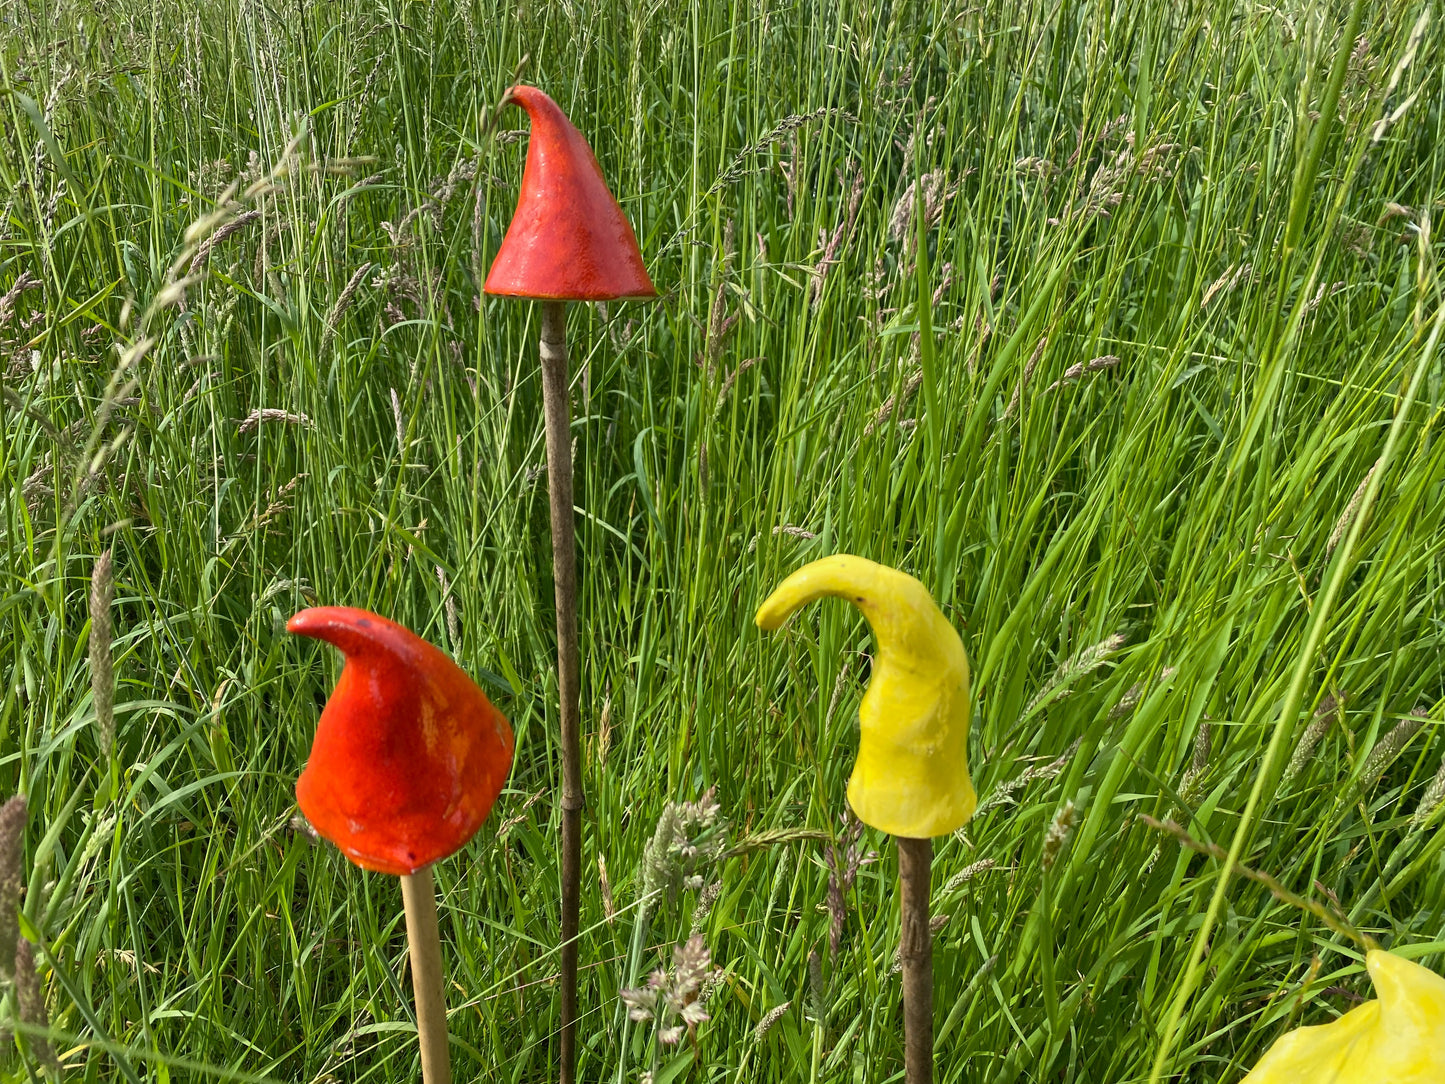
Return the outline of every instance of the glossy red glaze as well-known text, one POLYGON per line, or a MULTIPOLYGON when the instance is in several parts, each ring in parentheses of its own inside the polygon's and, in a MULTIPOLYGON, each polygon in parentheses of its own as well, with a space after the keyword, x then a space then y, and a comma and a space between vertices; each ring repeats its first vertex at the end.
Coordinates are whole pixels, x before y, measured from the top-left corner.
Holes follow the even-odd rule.
POLYGON ((471 838, 488 814, 510 771, 515 743, 509 723, 471 679, 446 654, 402 626, 364 610, 345 607, 317 607, 298 612, 287 624, 288 632, 328 641, 347 657, 342 673, 321 715, 308 762, 295 787, 299 805, 311 825, 360 867, 390 874, 409 874, 458 850, 471 838))
POLYGON ((609 189, 590 145, 549 96, 534 87, 518 86, 510 89, 502 101, 518 104, 528 112, 532 127, 517 209, 487 277, 484 290, 489 294, 553 300, 653 299, 657 293, 646 271, 632 227, 609 189))

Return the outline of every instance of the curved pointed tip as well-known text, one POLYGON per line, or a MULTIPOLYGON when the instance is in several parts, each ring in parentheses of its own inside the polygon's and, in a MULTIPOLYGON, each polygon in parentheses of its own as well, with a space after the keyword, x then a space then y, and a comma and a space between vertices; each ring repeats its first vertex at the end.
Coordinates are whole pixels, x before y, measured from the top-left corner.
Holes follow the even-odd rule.
POLYGON ((328 642, 343 652, 349 659, 360 656, 381 654, 393 657, 403 672, 433 671, 439 666, 456 666, 450 658, 405 627, 378 615, 358 608, 339 606, 310 607, 297 613, 287 623, 288 632, 328 642))
POLYGON ((556 123, 552 119, 553 114, 565 121, 565 115, 553 99, 538 88, 523 84, 516 84, 507 89, 501 100, 503 105, 516 104, 525 110, 534 124, 540 120, 544 123, 556 123))
POLYGON ((861 607, 880 572, 891 571, 864 558, 840 554, 826 557, 803 566, 785 578, 761 604, 755 616, 755 623, 760 628, 768 631, 776 629, 799 608, 823 596, 841 597, 861 607))
POLYGON ((1409 997, 1410 987, 1418 980, 1418 972, 1430 973, 1416 964, 1383 949, 1371 949, 1366 956, 1366 967, 1371 977, 1372 983, 1381 1001, 1386 1004, 1409 997))
POLYGON ((311 630, 313 618, 311 608, 294 614, 286 623, 286 628, 289 633, 306 636, 311 635, 311 630))
POLYGON ((911 643, 918 633, 927 633, 919 643, 926 642, 927 635, 939 635, 938 624, 948 629, 946 635, 957 640, 957 635, 947 623, 927 588, 914 577, 902 571, 855 555, 835 554, 804 565, 782 581, 762 604, 755 615, 755 623, 764 630, 776 629, 797 609, 821 597, 828 596, 844 599, 862 611, 876 631, 886 633, 889 639, 902 633, 911 643))
POLYGON ((1388 1011, 1408 1007, 1414 1011, 1431 1011, 1441 1026, 1445 1026, 1445 978, 1414 962, 1389 951, 1374 949, 1366 955, 1366 966, 1382 1006, 1388 1011))
POLYGON ((357 627, 357 622, 371 616, 362 611, 347 607, 312 607, 298 612, 288 620, 286 627, 290 633, 329 641, 329 633, 335 629, 353 629, 357 627))
POLYGON ((483 286, 487 294, 555 300, 655 299, 657 291, 647 274, 633 229, 608 186, 588 142, 549 96, 535 87, 519 85, 507 90, 502 103, 518 104, 529 114, 532 130, 517 208, 483 286))

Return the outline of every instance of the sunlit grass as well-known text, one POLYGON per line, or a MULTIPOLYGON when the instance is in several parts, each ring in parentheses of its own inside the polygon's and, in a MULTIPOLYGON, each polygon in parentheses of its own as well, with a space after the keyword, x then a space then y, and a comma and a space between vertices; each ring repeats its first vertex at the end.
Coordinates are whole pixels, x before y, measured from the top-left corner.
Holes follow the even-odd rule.
POLYGON ((1369 991, 1351 942, 1239 878, 1211 908, 1221 868, 1139 821, 1170 816, 1306 897, 1337 900, 1352 923, 1440 971, 1445 955, 1445 834, 1439 829, 1445 521, 1440 292, 1430 224, 1445 208, 1440 101, 1445 39, 1422 3, 1365 5, 1358 41, 1344 34, 1350 4, 540 4, 137 4, 0 5, 0 342, 5 422, 0 440, 0 795, 29 794, 25 912, 58 963, 44 975, 55 1045, 71 1079, 418 1080, 399 890, 296 829, 292 788, 338 662, 282 626, 304 604, 345 603, 383 612, 449 649, 514 721, 517 767, 489 825, 438 870, 456 1078, 539 1082, 554 1077, 558 784, 545 464, 534 306, 478 294, 513 207, 525 148, 519 111, 492 115, 514 73, 548 91, 587 135, 636 230, 662 302, 572 308, 586 789, 579 1079, 634 1079, 657 1058, 681 1080, 893 1080, 903 1065, 893 847, 865 831, 836 956, 829 949, 828 879, 847 873, 844 795, 872 639, 850 608, 822 605, 764 640, 751 613, 775 582, 806 559, 852 551, 918 574, 961 630, 975 670, 972 762, 981 815, 935 849, 937 1060, 940 1081, 1146 1081, 1173 1006, 1180 1016, 1163 1078, 1232 1084, 1283 1029, 1329 1018, 1369 991), (722 884, 705 916, 695 890, 639 908, 646 846, 667 801, 695 800, 711 786, 741 852, 704 872, 722 884), (692 1046, 658 1049, 646 1027, 621 1031, 617 992, 669 960, 696 920, 726 977, 692 1046), (88 654, 90 571, 106 548, 114 552, 115 779, 101 751, 88 654), (1044 835, 1067 800, 1078 812, 1038 913, 1044 835))

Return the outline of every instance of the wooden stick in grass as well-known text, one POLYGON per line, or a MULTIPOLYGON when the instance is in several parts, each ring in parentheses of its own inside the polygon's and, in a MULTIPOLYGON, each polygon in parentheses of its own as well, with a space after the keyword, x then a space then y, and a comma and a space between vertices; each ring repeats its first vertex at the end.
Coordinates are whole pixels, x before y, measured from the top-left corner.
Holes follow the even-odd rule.
POLYGON ((320 718, 308 762, 296 785, 298 804, 312 826, 359 867, 401 877, 424 1084, 450 1084, 443 975, 432 864, 462 848, 484 821, 510 772, 515 744, 509 723, 468 676, 445 653, 398 624, 366 611, 345 607, 319 607, 301 611, 287 623, 290 632, 327 641, 344 652, 346 664, 320 718))
POLYGON ((410 959, 423 1081, 450 1084, 451 1079, 444 998, 443 975, 433 873, 429 865, 413 874, 402 875, 401 883, 410 959))
POLYGON ((575 1073, 575 1021, 577 1013, 577 935, 579 926, 582 792, 579 723, 579 695, 580 661, 578 657, 574 509, 571 454, 568 361, 565 337, 565 309, 563 301, 542 302, 542 330, 540 342, 553 556, 558 665, 562 782, 561 921, 560 968, 563 979, 560 994, 560 1060, 563 1084, 571 1084, 575 1073))
POLYGON ((900 947, 905 1015, 905 1079, 912 1084, 929 1084, 932 1078, 932 1007, 933 1003, 932 936, 930 929, 930 907, 932 840, 927 838, 897 837, 900 895, 900 947))
POLYGON ((961 640, 918 579, 859 557, 838 555, 806 565, 784 580, 760 607, 754 620, 764 630, 776 629, 798 608, 822 596, 841 597, 861 609, 873 630, 876 647, 871 679, 859 709, 860 746, 846 794, 859 820, 895 836, 899 854, 901 928, 900 950, 903 978, 906 1084, 931 1084, 933 1055, 932 1006, 932 936, 929 929, 932 837, 952 833, 969 820, 977 804, 966 761, 970 711, 968 662, 961 640))
POLYGON ((555 591, 562 784, 561 907, 559 1064, 561 1084, 573 1084, 576 1075, 577 951, 581 863, 581 814, 584 802, 581 775, 577 590, 569 387, 564 302, 654 298, 657 294, 647 274, 631 226, 610 191, 587 141, 547 95, 533 87, 517 86, 508 90, 501 103, 521 105, 531 118, 532 130, 517 209, 484 284, 487 294, 542 300, 541 354, 555 591))

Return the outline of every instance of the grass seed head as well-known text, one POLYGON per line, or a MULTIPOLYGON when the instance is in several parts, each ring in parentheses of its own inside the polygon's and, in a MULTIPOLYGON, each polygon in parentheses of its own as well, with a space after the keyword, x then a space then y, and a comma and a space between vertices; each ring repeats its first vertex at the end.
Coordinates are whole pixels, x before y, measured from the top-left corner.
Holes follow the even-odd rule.
POLYGON ((1019 406, 1028 384, 1048 344, 1048 335, 1041 337, 1024 368, 1002 417, 1006 419, 1013 415, 1019 406))
POLYGON ((98 738, 102 754, 108 758, 113 747, 115 730, 114 717, 115 681, 112 654, 112 629, 110 611, 114 597, 112 553, 109 549, 101 554, 94 567, 91 584, 90 603, 91 623, 89 641, 92 686, 98 738))
POLYGON ((1358 509, 1368 486, 1382 460, 1378 458, 1358 484, 1345 508, 1333 527, 1326 546, 1326 555, 1331 554, 1343 539, 1353 523, 1358 509))
POLYGON ((972 863, 949 878, 942 887, 945 894, 972 880, 977 876, 995 867, 997 863, 994 859, 986 858, 972 863))
POLYGON ((753 1035, 754 1041, 761 1042, 768 1032, 788 1010, 791 1006, 791 1001, 785 1001, 769 1010, 762 1016, 755 1027, 753 1035))
POLYGON ((1192 804, 1196 797, 1207 769, 1212 749, 1212 723, 1205 719, 1200 723, 1196 733, 1190 767, 1186 771, 1180 787, 1180 797, 1187 803, 1192 804))
POLYGON ((27 806, 25 795, 15 795, 0 807, 0 979, 13 979, 18 933, 18 909, 21 886, 27 806))
MULTIPOLYGON (((810 1013, 815 1021, 822 1021, 826 1013, 826 985, 823 973, 821 955, 815 950, 810 950, 807 959, 807 971, 809 987, 810 1013)), ((895 955, 894 972, 900 968, 899 958, 895 955)))
POLYGON ((395 387, 389 389, 392 409, 394 416, 398 454, 404 454, 406 447, 406 428, 404 415, 398 393, 395 387))
POLYGON ((721 818, 714 788, 710 788, 695 802, 668 802, 660 815, 653 837, 644 849, 642 888, 644 900, 649 902, 656 893, 661 893, 669 903, 675 901, 681 889, 701 890, 708 879, 708 875, 720 861, 726 849, 726 821, 721 818))
POLYGON ((1418 828, 1431 821, 1445 802, 1445 761, 1442 761, 1441 767, 1423 794, 1412 820, 1412 828, 1418 828))
POLYGON ((1046 764, 1032 766, 1021 773, 1018 777, 1001 784, 981 802, 975 812, 975 821, 988 809, 1014 801, 1014 794, 1026 787, 1035 780, 1056 778, 1061 773, 1082 744, 1083 739, 1082 734, 1056 759, 1046 764))
POLYGON ((876 851, 864 851, 861 839, 863 824, 846 811, 843 815, 843 829, 836 842, 828 843, 825 858, 829 873, 826 905, 829 915, 829 949, 831 958, 837 959, 847 917, 847 894, 852 888, 861 867, 876 861, 878 856, 876 851))
POLYGON ((1317 745, 1334 723, 1343 719, 1343 707, 1348 697, 1346 693, 1332 694, 1326 696, 1320 703, 1313 718, 1302 734, 1282 777, 1282 785, 1295 779, 1312 760, 1317 745))
MULTIPOLYGON (((824 231, 822 256, 812 270, 813 277, 810 286, 810 303, 815 308, 821 300, 826 278, 830 267, 841 260, 843 250, 851 236, 864 189, 864 178, 856 160, 850 160, 849 165, 852 179, 845 213, 842 221, 831 231, 824 231)), ((840 185, 846 183, 842 172, 838 171, 837 175, 840 185)))
POLYGON ((691 930, 692 934, 701 934, 712 909, 722 892, 723 884, 722 880, 713 880, 703 886, 699 892, 692 919, 691 930))
POLYGON ((326 319, 326 330, 328 335, 334 335, 341 319, 351 306, 367 274, 373 267, 372 262, 363 262, 353 274, 337 299, 326 319))
POLYGON ((1046 872, 1052 868, 1070 835, 1075 821, 1075 804, 1069 799, 1055 815, 1046 833, 1041 858, 1042 867, 1046 872))
POLYGON ((922 194, 925 229, 931 229, 939 223, 946 205, 958 192, 958 184, 949 185, 947 174, 941 169, 927 173, 918 181, 910 182, 894 205, 888 228, 888 235, 891 240, 904 240, 905 251, 911 255, 916 241, 916 231, 913 227, 916 201, 920 190, 922 194))
MULTIPOLYGON (((44 995, 34 960, 34 947, 26 938, 19 938, 14 957, 14 993, 16 1004, 16 1014, 20 1022, 36 1029, 48 1029, 49 1024, 44 995)), ((34 1033, 25 1036, 34 1058, 55 1072, 59 1072, 59 1064, 47 1039, 34 1033)))
POLYGON ((1077 651, 1057 667, 1055 672, 1025 708, 1024 715, 1028 714, 1057 689, 1064 689, 1058 699, 1069 695, 1069 687, 1077 680, 1100 668, 1115 654, 1125 646, 1127 639, 1125 635, 1116 633, 1099 642, 1077 651))
POLYGON ((1428 720, 1428 709, 1422 705, 1417 707, 1378 741, 1367 756, 1360 775, 1360 785, 1363 792, 1373 788, 1387 769, 1402 752, 1428 720))
POLYGON ((435 571, 444 599, 444 608, 446 625, 453 654, 459 653, 461 649, 461 629, 455 600, 450 583, 444 569, 440 566, 436 566, 435 571))
POLYGON ((1052 383, 1045 389, 1045 393, 1052 391, 1064 385, 1078 381, 1084 376, 1117 366, 1120 361, 1119 356, 1110 354, 1097 357, 1085 362, 1078 362, 1066 369, 1059 379, 1052 383))
POLYGON ((695 1034, 696 1027, 710 1018, 705 1007, 710 990, 706 988, 715 981, 716 970, 712 965, 709 951, 702 934, 694 933, 687 941, 674 947, 671 968, 652 971, 645 988, 619 990, 619 997, 627 1007, 629 1019, 637 1023, 657 1022, 657 1040, 664 1045, 677 1045, 685 1034, 695 1034))
POLYGON ((305 413, 294 413, 278 408, 258 408, 253 410, 244 418, 239 420, 237 426, 237 434, 244 434, 259 427, 263 422, 276 422, 308 428, 311 424, 310 418, 305 413))
POLYGON ((19 298, 27 291, 39 289, 44 285, 41 280, 33 275, 28 270, 22 272, 7 291, 0 298, 0 328, 12 321, 16 311, 19 298))
MULTIPOLYGON (((1125 693, 1110 711, 1108 719, 1113 720, 1123 717, 1134 709, 1142 698, 1146 686, 1146 682, 1136 682, 1125 693)), ((1171 666, 1163 669, 1160 673, 1158 679, 1158 684, 1164 684, 1170 681, 1176 673, 1176 667, 1171 666)))
POLYGON ((608 924, 612 925, 615 921, 616 915, 612 888, 604 855, 599 854, 597 860, 599 879, 599 885, 604 911, 604 916, 608 924))

